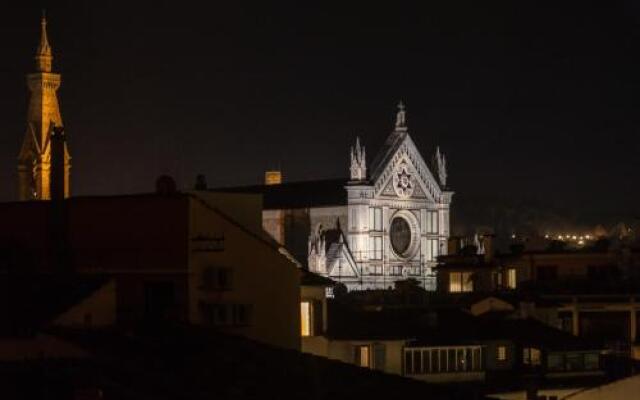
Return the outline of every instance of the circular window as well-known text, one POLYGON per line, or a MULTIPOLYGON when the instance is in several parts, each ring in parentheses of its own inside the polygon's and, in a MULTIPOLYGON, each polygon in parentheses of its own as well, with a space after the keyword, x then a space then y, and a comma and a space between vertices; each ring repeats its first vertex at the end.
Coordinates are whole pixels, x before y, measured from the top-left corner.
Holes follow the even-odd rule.
POLYGON ((409 248, 411 243, 412 236, 411 229, 409 223, 405 219, 400 217, 395 217, 392 221, 390 228, 390 236, 392 247, 396 254, 404 256, 409 248))

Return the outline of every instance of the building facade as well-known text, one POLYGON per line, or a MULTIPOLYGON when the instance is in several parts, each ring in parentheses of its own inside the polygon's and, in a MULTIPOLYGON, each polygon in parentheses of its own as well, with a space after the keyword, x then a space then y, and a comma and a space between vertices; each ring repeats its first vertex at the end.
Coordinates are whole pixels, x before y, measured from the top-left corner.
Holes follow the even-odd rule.
POLYGON ((344 282, 350 288, 378 289, 392 286, 394 281, 409 278, 417 279, 426 288, 435 290, 435 280, 432 270, 438 255, 446 253, 446 242, 449 235, 449 216, 452 193, 445 189, 447 176, 444 156, 437 150, 434 158, 438 179, 434 176, 419 152, 408 131, 404 106, 400 103, 396 119, 395 128, 372 163, 368 175, 365 148, 357 141, 351 152, 350 180, 345 187, 347 194, 347 224, 342 230, 346 237, 340 236, 339 240, 347 240, 337 255, 322 250, 324 239, 321 227, 311 232, 309 250, 309 270, 344 282))
MULTIPOLYGON (((105 276, 115 283, 116 322, 125 326, 144 321, 176 321, 205 326, 279 347, 299 349, 300 268, 260 226, 260 199, 240 194, 199 197, 195 194, 171 193, 92 197, 73 197, 63 202, 62 217, 56 214, 62 209, 43 201, 0 203, 0 212, 3 228, 0 233, 0 279, 13 273, 51 275, 105 276)), ((77 311, 66 320, 80 319, 84 313, 77 311)), ((96 313, 93 319, 96 325, 99 317, 96 313)))
POLYGON ((395 281, 411 278, 418 280, 424 288, 435 290, 436 283, 433 271, 438 256, 446 253, 449 234, 449 212, 453 193, 447 189, 446 158, 437 150, 430 166, 423 158, 409 133, 404 106, 400 103, 394 128, 376 157, 368 164, 365 149, 358 138, 352 148, 349 179, 283 183, 280 176, 275 180, 271 170, 264 185, 245 187, 211 189, 215 191, 259 193, 263 195, 263 228, 311 271, 345 284, 349 290, 382 289, 392 287, 395 281))
MULTIPOLYGON (((27 83, 30 95, 27 118, 27 128, 21 149, 18 158, 18 196, 21 201, 32 200, 47 200, 51 198, 50 183, 52 171, 51 165, 52 145, 52 135, 55 129, 62 133, 63 123, 57 97, 57 92, 61 83, 61 75, 52 72, 52 50, 48 40, 45 16, 41 21, 41 39, 35 56, 36 66, 36 72, 27 75, 27 83)), ((65 142, 64 147, 63 169, 64 181, 64 197, 69 197, 70 181, 71 158, 65 142)))

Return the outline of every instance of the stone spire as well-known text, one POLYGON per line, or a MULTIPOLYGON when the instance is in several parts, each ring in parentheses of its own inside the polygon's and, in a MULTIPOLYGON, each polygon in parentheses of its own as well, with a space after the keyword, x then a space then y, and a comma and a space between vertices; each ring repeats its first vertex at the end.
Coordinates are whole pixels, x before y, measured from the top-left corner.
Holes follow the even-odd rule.
POLYGON ((447 182, 446 159, 443 152, 442 154, 440 151, 438 146, 434 158, 434 166, 436 167, 439 181, 443 188, 446 187, 447 182))
POLYGON ((36 67, 38 72, 51 72, 53 55, 52 57, 52 51, 48 41, 47 31, 46 27, 47 23, 46 18, 44 11, 41 20, 41 32, 40 41, 35 58, 36 62, 36 67))
POLYGON ((357 137, 355 147, 351 147, 351 165, 350 169, 351 175, 351 180, 357 181, 361 181, 366 179, 366 154, 364 146, 360 144, 359 137, 357 137))
MULTIPOLYGON (((41 33, 40 42, 35 56, 36 66, 36 72, 27 75, 27 84, 30 94, 30 98, 27 113, 27 126, 22 146, 18 158, 18 191, 20 200, 47 200, 51 198, 52 158, 52 134, 56 129, 61 130, 64 126, 58 102, 57 93, 61 83, 61 76, 53 72, 51 62, 53 57, 46 30, 46 19, 43 14, 41 21, 41 33)), ((65 134, 65 139, 60 146, 64 147, 63 157, 64 197, 68 197, 70 192, 70 176, 71 160, 65 134)))
POLYGON ((396 130, 405 130, 407 129, 406 120, 406 115, 405 106, 401 100, 398 105, 398 111, 396 117, 396 121, 395 126, 396 130))

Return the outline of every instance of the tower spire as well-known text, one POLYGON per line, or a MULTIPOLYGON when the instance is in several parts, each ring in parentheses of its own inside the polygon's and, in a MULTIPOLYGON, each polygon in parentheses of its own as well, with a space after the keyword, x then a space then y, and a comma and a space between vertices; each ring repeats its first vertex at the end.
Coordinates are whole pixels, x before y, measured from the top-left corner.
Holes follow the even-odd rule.
POLYGON ((43 11, 41 22, 41 30, 40 41, 35 54, 36 71, 27 75, 26 79, 30 97, 27 113, 27 124, 24 140, 18 158, 18 181, 19 199, 24 200, 46 200, 51 198, 51 192, 52 180, 56 188, 54 195, 64 190, 64 197, 69 197, 71 160, 66 139, 56 142, 60 137, 52 137, 55 130, 62 132, 63 123, 57 96, 57 92, 61 83, 61 75, 52 72, 52 52, 48 39, 46 27, 47 21, 43 11), (54 156, 53 149, 56 145, 59 149, 54 156))
POLYGON ((39 45, 35 56, 37 71, 40 72, 51 72, 52 61, 53 57, 51 48, 48 41, 47 31, 46 27, 47 23, 45 10, 43 10, 41 20, 41 33, 39 45))

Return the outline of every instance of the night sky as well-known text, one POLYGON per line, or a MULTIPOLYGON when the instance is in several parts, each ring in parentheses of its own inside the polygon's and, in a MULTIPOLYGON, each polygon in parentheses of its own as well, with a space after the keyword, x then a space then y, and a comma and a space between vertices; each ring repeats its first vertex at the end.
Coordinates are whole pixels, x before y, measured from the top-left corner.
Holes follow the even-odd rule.
MULTIPOLYGON (((394 2, 354 6, 317 3, 313 6, 244 6, 221 2, 101 2, 59 1, 47 3, 50 42, 54 52, 54 71, 62 73, 63 82, 59 97, 73 161, 72 188, 74 195, 151 192, 156 176, 167 172, 175 177, 180 187, 192 187, 197 173, 205 173, 210 187, 259 183, 266 168, 280 165, 287 181, 347 177, 349 147, 360 134, 370 161, 392 128, 397 100, 406 102, 409 131, 428 160, 439 144, 447 156, 455 205, 489 204, 493 207, 513 204, 569 217, 577 223, 590 224, 634 220, 640 213, 639 159, 640 137, 637 93, 640 89, 640 9, 632 2, 600 2, 608 8, 591 8, 583 3, 546 7, 530 2, 493 2, 486 4, 435 2, 420 9, 394 2)), ((39 37, 40 2, 20 5, 4 6, 0 18, 0 121, 0 201, 16 199, 16 159, 25 131, 27 92, 23 75, 34 70, 33 56, 39 37)))

